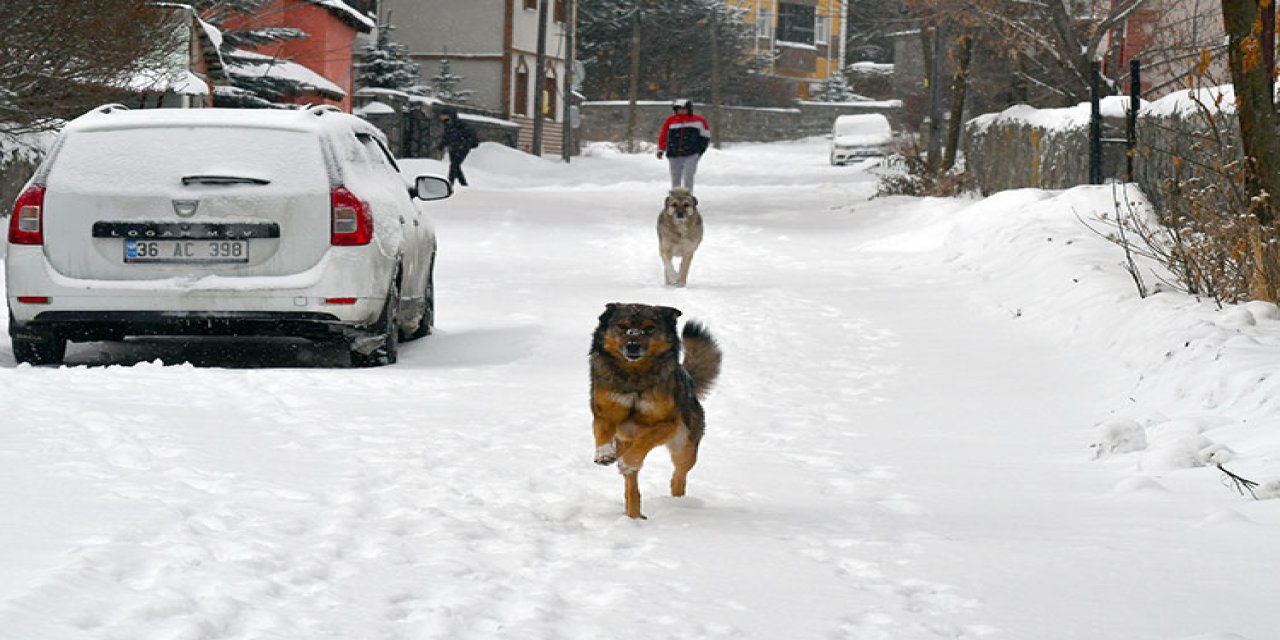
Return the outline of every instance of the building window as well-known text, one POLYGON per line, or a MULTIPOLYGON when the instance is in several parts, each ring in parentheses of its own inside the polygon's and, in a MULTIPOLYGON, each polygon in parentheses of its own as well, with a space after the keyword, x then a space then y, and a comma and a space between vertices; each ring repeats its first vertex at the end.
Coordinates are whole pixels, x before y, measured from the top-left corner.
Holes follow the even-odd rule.
POLYGON ((555 0, 553 18, 556 23, 565 23, 567 19, 567 0, 555 0))
POLYGON ((756 36, 759 38, 768 39, 772 38, 773 32, 773 15, 770 9, 762 7, 758 9, 755 22, 756 30, 756 36))
POLYGON ((513 114, 525 116, 529 115, 528 105, 529 93, 529 70, 522 59, 516 72, 515 81, 515 87, 513 95, 513 114))
POLYGON ((558 99, 557 79, 555 75, 550 75, 544 78, 543 96, 541 101, 542 113, 553 120, 556 118, 558 99))
POLYGON ((523 8, 527 10, 538 10, 538 0, 523 0, 523 8))
POLYGON ((827 44, 830 40, 832 19, 827 16, 817 16, 815 20, 815 32, 814 39, 816 44, 827 44))
POLYGON ((815 7, 789 3, 779 3, 777 40, 784 42, 813 45, 814 41, 815 21, 815 7))

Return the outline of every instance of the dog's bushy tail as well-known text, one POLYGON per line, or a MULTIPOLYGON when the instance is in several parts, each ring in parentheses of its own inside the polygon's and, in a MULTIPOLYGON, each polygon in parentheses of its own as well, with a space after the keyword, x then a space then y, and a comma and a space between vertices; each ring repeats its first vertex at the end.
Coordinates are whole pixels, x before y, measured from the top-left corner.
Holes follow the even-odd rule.
POLYGON ((695 321, 689 321, 683 327, 682 338, 685 354, 683 366, 693 379, 695 394, 700 400, 707 395, 720 372, 722 357, 722 352, 716 341, 703 325, 695 321))

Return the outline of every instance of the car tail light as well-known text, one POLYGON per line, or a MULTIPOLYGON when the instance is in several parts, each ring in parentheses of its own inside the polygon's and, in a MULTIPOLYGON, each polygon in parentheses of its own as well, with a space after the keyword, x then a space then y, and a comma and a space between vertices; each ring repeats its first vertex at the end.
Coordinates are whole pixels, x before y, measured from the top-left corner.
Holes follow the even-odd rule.
POLYGON ((42 214, 45 192, 45 187, 41 185, 32 185, 23 191, 16 200, 13 213, 11 217, 8 240, 12 244, 39 245, 43 244, 42 224, 42 214))
POLYGON ((323 299, 326 304, 339 305, 353 305, 359 300, 355 297, 331 297, 323 299))
POLYGON ((368 203, 362 201, 344 187, 340 186, 334 188, 331 193, 331 244, 344 246, 369 244, 373 236, 373 217, 368 203))
POLYGON ((20 303, 29 304, 49 304, 51 299, 47 296, 18 296, 16 300, 20 303))

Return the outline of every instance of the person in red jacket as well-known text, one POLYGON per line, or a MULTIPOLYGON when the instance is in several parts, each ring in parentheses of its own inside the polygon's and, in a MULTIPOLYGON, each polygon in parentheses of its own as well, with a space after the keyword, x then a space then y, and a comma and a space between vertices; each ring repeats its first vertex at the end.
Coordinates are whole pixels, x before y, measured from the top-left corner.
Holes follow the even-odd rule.
POLYGON ((707 149, 710 139, 710 129, 704 117, 693 113, 693 104, 691 100, 680 99, 673 102, 674 114, 665 120, 659 136, 657 157, 661 159, 665 156, 669 162, 672 188, 683 186, 692 191, 698 163, 702 155, 707 149))

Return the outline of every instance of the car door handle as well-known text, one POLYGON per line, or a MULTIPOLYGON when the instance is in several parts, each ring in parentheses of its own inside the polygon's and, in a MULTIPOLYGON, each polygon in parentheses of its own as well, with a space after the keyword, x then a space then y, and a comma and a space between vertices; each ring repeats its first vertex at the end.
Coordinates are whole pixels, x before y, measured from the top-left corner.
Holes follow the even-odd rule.
POLYGON ((399 221, 401 225, 405 224, 405 220, 403 216, 400 216, 399 221))
POLYGON ((414 226, 420 226, 420 221, 416 219, 413 222, 414 226))

